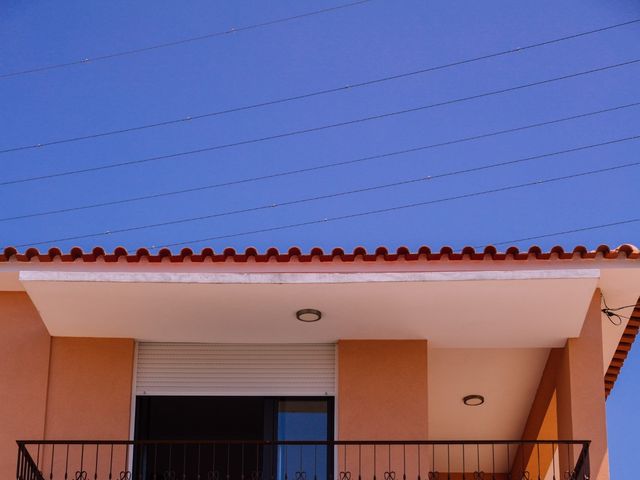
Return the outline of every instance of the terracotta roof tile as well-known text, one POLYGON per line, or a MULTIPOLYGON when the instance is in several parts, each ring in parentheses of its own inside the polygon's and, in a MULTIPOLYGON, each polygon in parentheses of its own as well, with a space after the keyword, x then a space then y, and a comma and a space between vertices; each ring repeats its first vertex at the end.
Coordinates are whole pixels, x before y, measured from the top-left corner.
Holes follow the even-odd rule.
POLYGON ((430 261, 448 260, 452 261, 467 260, 547 260, 556 258, 561 260, 602 258, 607 259, 640 259, 640 250, 633 245, 625 244, 615 248, 602 244, 594 250, 589 250, 583 246, 576 246, 570 251, 556 245, 547 251, 535 245, 524 251, 512 245, 501 252, 496 246, 490 246, 480 249, 468 246, 458 250, 446 246, 436 250, 423 246, 413 251, 406 247, 399 247, 394 252, 382 246, 370 251, 358 246, 349 252, 341 248, 326 251, 316 247, 304 252, 296 246, 282 252, 275 248, 270 248, 263 252, 251 247, 239 252, 229 247, 218 253, 211 248, 205 248, 198 252, 188 248, 173 252, 169 249, 163 248, 154 253, 145 247, 130 252, 121 246, 110 252, 101 247, 96 247, 89 251, 74 247, 66 251, 54 247, 42 252, 35 248, 19 251, 13 247, 7 247, 0 251, 0 262, 16 261, 25 262, 37 260, 41 262, 50 262, 56 260, 67 262, 77 261, 94 262, 100 259, 106 262, 115 262, 123 258, 128 262, 138 262, 143 259, 153 262, 159 262, 166 258, 171 262, 183 262, 186 258, 193 262, 201 262, 209 258, 215 262, 222 262, 230 259, 235 262, 245 262, 251 259, 257 262, 265 262, 273 259, 278 262, 287 262, 293 259, 302 262, 317 260, 324 262, 339 260, 350 263, 359 258, 365 261, 395 261, 399 260, 412 261, 423 259, 430 261))

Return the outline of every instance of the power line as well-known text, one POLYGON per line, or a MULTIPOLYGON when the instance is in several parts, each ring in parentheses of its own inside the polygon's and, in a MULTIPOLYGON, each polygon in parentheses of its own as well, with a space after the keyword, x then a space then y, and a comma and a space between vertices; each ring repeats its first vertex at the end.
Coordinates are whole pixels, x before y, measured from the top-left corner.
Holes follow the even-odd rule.
MULTIPOLYGON (((143 200, 153 199, 216 188, 281 176, 333 167, 362 162, 376 158, 383 158, 404 153, 417 151, 443 145, 442 143, 428 146, 418 147, 412 149, 386 153, 343 162, 339 162, 258 177, 180 190, 89 205, 65 208, 9 217, 0 218, 0 222, 57 214, 73 212, 93 208, 109 206, 143 200)), ((482 166, 427 177, 422 177, 405 181, 325 196, 315 197, 308 199, 277 204, 280 206, 322 199, 390 187, 427 180, 467 173, 503 166, 569 153, 640 139, 640 136, 631 136, 598 143, 586 145, 539 155, 482 166)), ((230 215, 274 207, 272 204, 262 207, 258 207, 202 217, 198 217, 135 228, 138 229, 199 220, 207 218, 230 215)), ((90 235, 92 236, 119 233, 120 229, 107 232, 90 235)), ((532 128, 528 126, 519 128, 532 128)), ((484 137, 491 134, 485 134, 484 137)))
MULTIPOLYGON (((90 63, 161 49, 205 40, 269 26, 327 13, 370 2, 372 0, 361 0, 353 2, 339 5, 336 6, 300 14, 236 28, 232 28, 224 31, 220 31, 169 42, 156 44, 150 46, 116 52, 93 57, 87 57, 79 60, 37 67, 24 70, 5 73, 0 75, 0 79, 19 76, 90 63)), ((614 25, 609 28, 615 28, 614 25)))
POLYGON ((115 135, 198 120, 232 113, 270 106, 353 89, 445 69, 511 54, 593 34, 638 23, 640 19, 633 20, 558 38, 511 49, 440 65, 351 84, 333 88, 320 90, 303 94, 216 111, 130 127, 100 132, 95 133, 9 148, 0 150, 0 154, 39 148, 115 135))
MULTIPOLYGON (((533 186, 559 181, 621 169, 640 165, 640 162, 633 162, 633 163, 570 175, 505 187, 477 192, 434 200, 403 205, 339 216, 326 218, 317 220, 273 227, 218 236, 185 241, 162 245, 161 247, 169 247, 236 237, 259 233, 263 233, 311 225, 361 217, 396 211, 462 199, 469 198, 533 186)), ((28 245, 19 245, 22 247, 28 245)))
POLYGON ((8 181, 0 182, 0 186, 22 183, 33 181, 104 170, 174 158, 257 143, 346 126, 405 114, 492 96, 578 77, 638 63, 640 59, 615 64, 566 75, 483 93, 420 106, 351 120, 342 122, 315 127, 229 143, 216 145, 187 151, 121 162, 51 174, 43 175, 8 181))
MULTIPOLYGON (((572 229, 550 233, 534 236, 526 237, 499 242, 491 244, 494 246, 512 244, 518 243, 526 241, 551 237, 599 229, 639 222, 640 222, 640 217, 631 219, 615 222, 572 229)), ((485 245, 473 247, 477 249, 484 248, 485 245)))
MULTIPOLYGON (((541 180, 515 185, 432 200, 368 211, 311 221, 285 225, 219 236, 166 244, 161 247, 167 247, 235 237, 268 232, 342 220, 366 216, 452 201, 480 196, 570 179, 638 166, 640 165, 640 161, 620 165, 541 180)), ((107 235, 111 233, 120 233, 178 223, 184 223, 193 219, 184 219, 179 221, 159 223, 140 227, 132 227, 96 234, 81 235, 15 245, 15 247, 22 247, 80 239, 107 235)), ((345 193, 326 195, 315 199, 336 197, 352 193, 375 190, 383 187, 378 186, 345 193)), ((269 208, 277 205, 253 208, 234 212, 241 213, 269 208)), ((287 205, 311 201, 310 198, 278 204, 287 205)), ((232 214, 224 213, 206 216, 194 217, 194 219, 202 219, 232 214)), ((415 179, 398 183, 392 185, 397 185, 422 181, 419 179, 415 179)), ((421 180, 428 180, 424 176, 421 180)))
POLYGON ((339 216, 294 224, 284 225, 262 229, 231 234, 214 237, 210 237, 162 245, 161 247, 168 247, 235 237, 258 233, 262 233, 305 226, 373 215, 441 203, 462 199, 469 198, 538 185, 606 172, 640 165, 640 161, 632 163, 570 175, 516 185, 455 196, 434 200, 403 205, 339 216))

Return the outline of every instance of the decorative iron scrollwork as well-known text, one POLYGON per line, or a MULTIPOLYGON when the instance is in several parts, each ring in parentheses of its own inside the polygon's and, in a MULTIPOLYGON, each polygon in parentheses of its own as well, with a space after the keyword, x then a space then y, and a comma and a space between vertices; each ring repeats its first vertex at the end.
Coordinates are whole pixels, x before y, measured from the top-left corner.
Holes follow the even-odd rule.
POLYGON ((251 472, 250 477, 251 480, 260 480, 262 476, 262 472, 258 470, 255 470, 251 472))
MULTIPOLYGON (((298 464, 293 460, 287 465, 288 443, 269 445, 247 443, 250 447, 255 446, 255 459, 234 455, 236 442, 231 442, 226 447, 226 465, 216 454, 217 442, 196 444, 198 456, 191 455, 193 442, 160 442, 156 445, 146 442, 131 441, 128 445, 126 460, 114 456, 115 450, 121 448, 122 442, 95 446, 95 456, 92 450, 72 442, 65 447, 46 447, 47 442, 19 442, 18 460, 21 470, 17 473, 20 480, 34 479, 47 480, 56 478, 75 480, 143 480, 142 476, 149 480, 323 480, 324 473, 330 480, 446 480, 452 476, 459 479, 461 474, 448 472, 452 455, 459 453, 468 454, 469 442, 407 442, 402 445, 401 457, 393 462, 392 447, 385 448, 384 459, 380 458, 379 442, 320 442, 312 453, 314 462, 309 470, 305 472, 304 453, 301 445, 298 464), (327 457, 323 451, 321 458, 318 449, 329 447, 339 453, 335 459, 344 470, 318 472, 317 468, 327 457), (436 453, 446 454, 446 463, 439 458, 438 466, 442 471, 435 471, 436 453), (264 459, 270 456, 275 465, 264 463, 270 467, 262 471, 264 459), (43 464, 43 444, 47 449, 46 468, 40 469, 43 464), (352 451, 356 451, 356 459, 347 464, 347 456, 352 451), (127 466, 132 458, 136 463, 135 475, 127 466), (178 452, 178 458, 171 456, 172 448, 178 452), (283 459, 275 455, 283 451, 285 455, 283 459), (420 461, 429 457, 428 466, 420 461), (450 452, 450 446, 461 449, 450 452), (35 454, 32 459, 29 449, 35 454), (420 450, 423 443, 426 450, 420 450)), ((497 441, 482 441, 476 445, 473 460, 462 458, 462 465, 469 467, 463 475, 468 480, 540 480, 543 474, 554 480, 589 480, 588 450, 585 442, 563 441, 536 444, 532 441, 522 441, 516 457, 513 448, 515 442, 497 441), (550 459, 547 473, 542 471, 540 452, 544 446, 556 455, 550 459), (573 463, 559 465, 556 452, 560 447, 568 449, 567 458, 573 463), (573 462, 571 452, 582 445, 582 451, 577 461, 573 462), (531 450, 532 459, 518 457, 527 449, 531 450), (502 463, 502 448, 506 454, 506 462, 502 463), (481 449, 486 444, 490 447, 481 449)))

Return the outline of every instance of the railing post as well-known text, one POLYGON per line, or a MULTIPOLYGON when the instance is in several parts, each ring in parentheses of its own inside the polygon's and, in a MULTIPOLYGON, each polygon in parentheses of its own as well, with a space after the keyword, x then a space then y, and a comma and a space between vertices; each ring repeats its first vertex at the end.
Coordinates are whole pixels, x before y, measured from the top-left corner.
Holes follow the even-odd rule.
POLYGON ((18 453, 16 465, 16 478, 17 480, 21 480, 20 477, 20 471, 22 454, 21 450, 22 446, 20 442, 18 442, 18 453))
POLYGON ((584 442, 583 447, 582 464, 577 478, 580 480, 590 480, 590 472, 589 449, 589 442, 584 442))
POLYGON ((18 446, 18 455, 16 475, 16 480, 45 480, 38 468, 37 464, 32 458, 24 442, 17 442, 18 446))

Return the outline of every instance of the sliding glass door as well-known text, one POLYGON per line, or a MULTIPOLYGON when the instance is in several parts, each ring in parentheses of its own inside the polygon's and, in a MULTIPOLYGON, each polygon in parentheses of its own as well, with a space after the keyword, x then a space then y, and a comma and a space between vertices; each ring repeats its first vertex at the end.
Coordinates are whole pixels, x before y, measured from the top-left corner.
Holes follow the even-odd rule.
POLYGON ((304 441, 321 442, 333 439, 334 406, 332 397, 272 397, 176 396, 138 396, 136 404, 135 440, 146 442, 137 446, 134 452, 134 470, 144 478, 181 476, 206 478, 210 480, 325 480, 332 468, 333 450, 323 445, 275 445, 270 442, 304 441))

